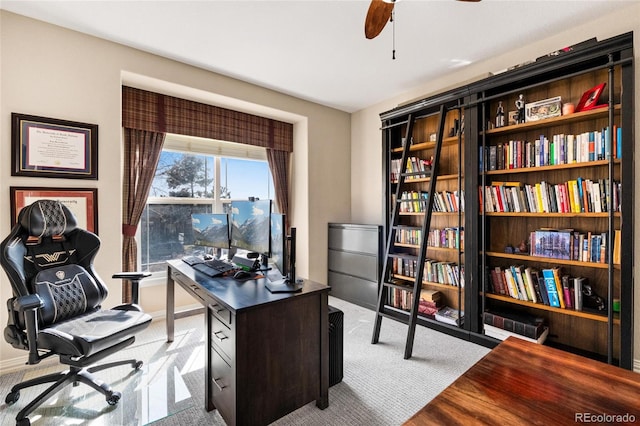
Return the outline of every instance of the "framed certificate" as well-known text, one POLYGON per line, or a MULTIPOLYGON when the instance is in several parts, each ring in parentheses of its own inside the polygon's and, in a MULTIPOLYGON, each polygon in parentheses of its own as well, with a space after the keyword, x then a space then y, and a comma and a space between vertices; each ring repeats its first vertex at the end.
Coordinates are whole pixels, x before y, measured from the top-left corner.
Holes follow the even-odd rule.
POLYGON ((11 226, 13 227, 17 221, 18 215, 22 208, 38 200, 46 199, 59 201, 69 208, 76 218, 78 227, 97 234, 98 228, 97 188, 57 188, 35 187, 10 187, 11 211, 11 226))
POLYGON ((12 113, 12 176, 52 177, 57 178, 98 179, 97 160, 98 125, 12 113))

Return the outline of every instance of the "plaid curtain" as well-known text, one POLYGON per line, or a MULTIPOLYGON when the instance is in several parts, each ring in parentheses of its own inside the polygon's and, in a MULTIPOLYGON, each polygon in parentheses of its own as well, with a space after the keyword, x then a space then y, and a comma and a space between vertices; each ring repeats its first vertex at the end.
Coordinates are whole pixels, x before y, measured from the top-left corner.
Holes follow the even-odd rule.
POLYGON ((289 181, 290 153, 285 151, 276 150, 267 148, 267 157, 269 166, 274 180, 274 185, 276 194, 276 203, 280 213, 285 214, 286 226, 287 232, 289 228, 289 181))
MULTIPOLYGON (((124 271, 134 271, 137 266, 137 248, 134 237, 148 194, 154 175, 166 133, 170 133, 214 139, 258 146, 266 148, 269 166, 272 173, 276 194, 276 202, 281 213, 285 214, 288 228, 289 159, 290 154, 293 150, 293 124, 267 118, 130 87, 122 86, 122 119, 125 130, 125 155, 123 193, 123 265, 124 271)), ((123 298, 126 303, 131 297, 130 283, 126 281, 123 285, 123 298)))
MULTIPOLYGON (((145 207, 150 187, 154 177, 166 134, 155 132, 126 128, 124 128, 124 142, 123 197, 122 229, 123 237, 123 248, 122 261, 123 271, 137 271, 137 245, 135 239, 136 230, 145 207)), ((131 284, 128 280, 123 282, 123 303, 130 303, 132 299, 131 284)))
POLYGON ((129 87, 123 85, 123 127, 128 128, 201 137, 246 144, 290 152, 293 150, 293 124, 188 100, 129 87))

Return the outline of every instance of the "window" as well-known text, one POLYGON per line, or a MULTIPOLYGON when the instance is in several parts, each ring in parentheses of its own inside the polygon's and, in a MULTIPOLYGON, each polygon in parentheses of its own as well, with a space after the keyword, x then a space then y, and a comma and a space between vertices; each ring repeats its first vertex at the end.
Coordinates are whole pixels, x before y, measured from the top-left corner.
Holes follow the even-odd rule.
POLYGON ((274 199, 274 187, 264 148, 206 139, 167 134, 164 146, 141 221, 139 239, 141 270, 153 272, 165 272, 165 260, 196 253, 204 248, 193 245, 194 240, 191 225, 191 213, 221 213, 229 211, 227 207, 232 200, 243 200, 253 197, 264 199, 274 199))

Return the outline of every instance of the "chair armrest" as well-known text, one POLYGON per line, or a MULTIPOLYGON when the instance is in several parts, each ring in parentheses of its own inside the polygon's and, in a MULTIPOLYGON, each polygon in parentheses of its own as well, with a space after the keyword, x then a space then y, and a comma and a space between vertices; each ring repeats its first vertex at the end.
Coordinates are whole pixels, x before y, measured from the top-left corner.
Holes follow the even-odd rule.
POLYGON ((36 364, 40 362, 41 358, 38 353, 37 344, 38 323, 37 316, 37 309, 43 306, 44 304, 41 298, 36 293, 16 298, 13 303, 13 308, 24 315, 24 321, 27 337, 27 341, 29 349, 28 364, 36 364))
POLYGON ((132 286, 132 303, 137 305, 139 302, 139 282, 143 279, 152 275, 152 273, 148 272, 121 272, 119 273, 113 274, 112 278, 117 279, 126 279, 131 281, 132 286))
POLYGON ((117 279, 122 279, 135 280, 139 281, 152 275, 152 273, 150 272, 122 272, 114 274, 113 274, 112 278, 117 279))
POLYGON ((22 313, 26 310, 33 310, 42 307, 44 304, 38 294, 29 294, 29 295, 18 297, 13 301, 13 309, 17 311, 22 313))

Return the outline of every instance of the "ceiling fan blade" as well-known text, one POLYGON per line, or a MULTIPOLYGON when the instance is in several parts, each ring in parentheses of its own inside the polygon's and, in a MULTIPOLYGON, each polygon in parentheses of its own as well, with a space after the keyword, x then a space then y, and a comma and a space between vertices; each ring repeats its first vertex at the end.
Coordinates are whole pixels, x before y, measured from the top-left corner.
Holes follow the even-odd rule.
POLYGON ((391 17, 394 5, 394 3, 388 3, 382 0, 372 0, 369 7, 365 21, 365 35, 367 39, 373 39, 381 32, 391 17))

